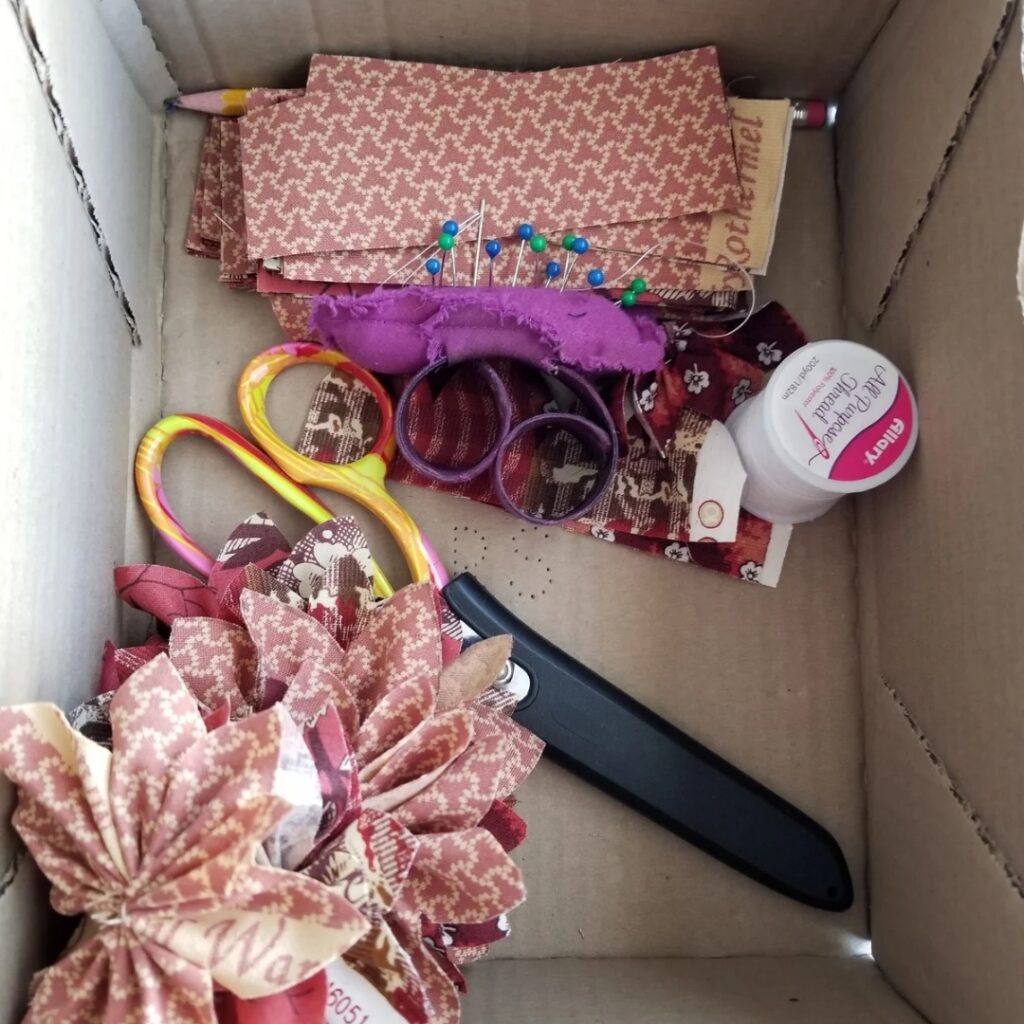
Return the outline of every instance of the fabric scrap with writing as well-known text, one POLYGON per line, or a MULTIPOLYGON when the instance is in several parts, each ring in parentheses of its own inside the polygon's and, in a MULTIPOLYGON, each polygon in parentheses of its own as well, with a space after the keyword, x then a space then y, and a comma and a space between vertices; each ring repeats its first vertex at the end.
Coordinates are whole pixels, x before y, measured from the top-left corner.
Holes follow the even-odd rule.
MULTIPOLYGON (((348 963, 366 976, 409 1021, 456 1021, 461 980, 457 964, 485 953, 488 943, 506 934, 505 916, 524 896, 520 875, 506 853, 526 832, 508 799, 538 760, 543 744, 508 717, 513 704, 494 682, 508 654, 507 637, 479 642, 457 655, 438 594, 429 583, 406 587, 387 602, 374 602, 367 542, 352 520, 334 520, 316 527, 285 557, 287 542, 264 515, 243 522, 226 545, 205 589, 217 599, 220 618, 178 616, 164 589, 131 592, 155 597, 157 615, 172 613, 169 654, 203 712, 225 708, 225 718, 242 719, 278 703, 300 724, 321 780, 322 814, 312 842, 304 816, 271 846, 285 862, 343 890, 371 922, 370 932, 345 955, 348 963), (428 940, 441 927, 451 942, 438 950, 428 940)), ((288 1020, 284 997, 252 1008, 254 1015, 274 1007, 288 1020)), ((249 1020, 245 1005, 232 1007, 238 1021, 249 1020)))
MULTIPOLYGON (((758 309, 743 327, 729 335, 735 324, 702 325, 681 321, 666 324, 671 340, 668 360, 659 371, 636 379, 637 394, 650 396, 650 405, 644 412, 648 427, 659 444, 670 451, 681 426, 699 416, 724 422, 738 406, 762 389, 772 368, 807 341, 803 331, 781 305, 773 301, 758 309)), ((669 542, 635 533, 626 517, 571 523, 566 528, 683 562, 692 562, 746 581, 771 586, 777 585, 792 527, 772 524, 741 510, 736 543, 722 544, 669 542)), ((621 427, 644 459, 649 456, 637 418, 626 423, 627 383, 621 381, 611 406, 621 427)))
POLYGON ((166 655, 159 655, 129 678, 110 702, 112 752, 75 732, 57 707, 45 703, 0 709, 0 768, 18 787, 19 801, 13 824, 52 887, 51 902, 59 913, 87 918, 70 953, 37 976, 26 1022, 76 1019, 108 1023, 171 1020, 185 1024, 214 1024, 214 984, 246 999, 282 991, 317 973, 369 931, 367 919, 343 894, 307 876, 259 863, 259 843, 292 808, 290 774, 282 775, 283 760, 304 744, 284 708, 274 708, 208 733, 192 697, 166 655))

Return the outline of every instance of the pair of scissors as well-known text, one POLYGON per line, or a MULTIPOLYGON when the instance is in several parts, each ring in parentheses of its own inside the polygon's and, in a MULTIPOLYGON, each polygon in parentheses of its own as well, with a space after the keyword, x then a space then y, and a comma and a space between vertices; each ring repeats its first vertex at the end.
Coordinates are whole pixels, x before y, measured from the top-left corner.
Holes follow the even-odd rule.
MULTIPOLYGON (((224 422, 198 414, 166 416, 149 430, 138 447, 135 464, 136 487, 148 516, 173 551, 202 575, 209 575, 215 561, 186 530, 170 507, 162 481, 162 459, 173 441, 185 435, 200 435, 214 442, 289 503, 319 524, 335 516, 308 488, 315 485, 357 501, 383 523, 399 545, 413 581, 431 580, 440 589, 450 581, 438 554, 415 522, 385 487, 385 478, 396 451, 393 428, 394 419, 391 398, 377 379, 342 354, 308 342, 290 342, 269 348, 251 361, 240 376, 237 395, 242 418, 259 447, 252 444, 224 422), (348 465, 317 461, 298 452, 284 442, 267 418, 267 398, 271 385, 285 369, 302 364, 323 364, 352 376, 368 388, 380 410, 381 425, 371 450, 348 465)), ((375 581, 380 596, 391 596, 394 588, 375 564, 375 581)))
MULTIPOLYGON (((733 868, 791 898, 825 910, 844 910, 852 903, 853 891, 848 869, 836 840, 811 818, 574 659, 519 620, 467 572, 451 580, 426 536, 384 486, 387 469, 395 453, 391 397, 374 377, 340 353, 301 341, 276 346, 256 357, 244 370, 237 390, 242 416, 260 449, 221 421, 198 415, 167 417, 149 430, 139 447, 135 467, 136 483, 148 516, 171 547, 196 569, 207 576, 215 563, 178 521, 168 503, 161 481, 161 463, 168 446, 178 437, 197 433, 215 442, 272 489, 318 523, 335 515, 308 488, 313 484, 353 498, 385 524, 398 543, 414 581, 432 580, 463 624, 466 643, 508 632, 514 639, 513 655, 499 680, 517 699, 514 718, 546 741, 552 759, 733 868), (266 401, 271 384, 287 367, 311 363, 328 365, 363 381, 379 405, 382 425, 371 451, 350 463, 340 465, 310 460, 285 444, 267 420, 266 401)), ((389 597, 394 589, 378 569, 374 575, 378 594, 389 597)))

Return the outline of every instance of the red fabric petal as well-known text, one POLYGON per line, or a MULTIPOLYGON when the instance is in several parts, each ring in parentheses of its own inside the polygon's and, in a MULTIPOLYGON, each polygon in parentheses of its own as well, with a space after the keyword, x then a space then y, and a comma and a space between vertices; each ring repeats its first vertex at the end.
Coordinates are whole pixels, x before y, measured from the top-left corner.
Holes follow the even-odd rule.
POLYGON ((178 616, 217 616, 218 600, 215 592, 204 582, 188 573, 165 566, 138 564, 117 567, 114 571, 114 582, 119 598, 131 606, 151 614, 164 624, 169 626, 178 616))

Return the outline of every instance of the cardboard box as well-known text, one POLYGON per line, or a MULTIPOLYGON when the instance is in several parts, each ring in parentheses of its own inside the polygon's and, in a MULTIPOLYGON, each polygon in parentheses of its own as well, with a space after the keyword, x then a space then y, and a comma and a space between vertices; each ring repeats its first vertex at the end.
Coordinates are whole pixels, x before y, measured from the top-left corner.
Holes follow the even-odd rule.
MULTIPOLYGON (((0 14, 6 135, 0 189, 4 218, 4 427, 0 455, 0 522, 5 530, 0 595, 0 676, 5 704, 44 698, 70 707, 89 692, 103 639, 138 629, 117 606, 109 581, 114 564, 169 556, 156 545, 135 501, 129 468, 138 437, 164 411, 203 411, 241 426, 234 400, 235 377, 251 355, 279 338, 267 304, 217 286, 215 264, 185 257, 181 245, 202 127, 199 117, 162 114, 165 95, 221 85, 297 85, 314 50, 509 67, 536 67, 645 56, 709 42, 719 45, 726 77, 756 75, 764 95, 839 97, 837 130, 795 134, 766 294, 784 302, 814 338, 854 337, 889 353, 914 384, 923 414, 919 452, 894 483, 796 531, 777 592, 556 531, 532 531, 495 510, 409 489, 400 493, 453 568, 470 568, 519 615, 608 678, 812 814, 837 836, 851 864, 858 899, 842 916, 812 911, 762 889, 547 762, 521 793, 531 835, 519 855, 531 893, 495 959, 471 968, 467 1023, 912 1024, 1017 1024, 1024 1019, 1024 726, 1024 555, 1019 541, 1024 334, 1016 278, 1024 199, 1024 122, 1018 5, 1004 0, 677 0, 525 2, 468 1, 335 4, 306 0, 78 0, 12 0, 0 14)), ((30 972, 52 954, 52 923, 38 875, 8 827, 0 831, 1 1019, 19 1020, 30 972)), ((180 443, 165 464, 172 504, 208 546, 268 498, 263 488, 206 446, 180 443)), ((276 390, 272 413, 285 434, 299 427, 311 379, 295 373, 276 390)), ((293 536, 303 527, 298 515, 273 501, 272 512, 293 536)), ((384 567, 401 578, 396 551, 384 567)), ((390 550, 371 526, 375 551, 390 550)))

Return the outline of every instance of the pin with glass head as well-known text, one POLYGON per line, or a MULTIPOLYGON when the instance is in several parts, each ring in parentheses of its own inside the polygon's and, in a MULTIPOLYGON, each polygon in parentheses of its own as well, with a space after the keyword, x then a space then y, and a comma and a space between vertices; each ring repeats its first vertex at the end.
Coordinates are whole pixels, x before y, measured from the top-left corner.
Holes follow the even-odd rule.
POLYGON ((647 291, 647 283, 645 279, 637 277, 632 280, 628 289, 623 292, 617 304, 624 308, 630 308, 635 306, 640 296, 647 291))
POLYGON ((587 281, 592 289, 596 289, 602 286, 605 280, 605 275, 603 269, 599 268, 592 268, 587 275, 587 281))
POLYGON ((502 251, 502 247, 499 241, 495 239, 487 240, 485 247, 485 251, 489 261, 488 287, 493 287, 494 266, 494 262, 497 257, 502 251))
POLYGON ((534 229, 531 223, 523 222, 517 230, 517 235, 520 240, 520 246, 512 282, 512 286, 516 286, 526 244, 534 237, 534 229))
POLYGON ((442 253, 442 285, 443 283, 443 268, 449 254, 451 255, 451 261, 452 275, 451 279, 453 287, 457 281, 455 256, 456 236, 458 228, 455 222, 449 221, 444 226, 455 225, 456 232, 450 232, 443 230, 439 236, 437 242, 438 247, 442 253))
MULTIPOLYGON (((442 271, 445 263, 446 249, 439 238, 423 248, 390 273, 381 284, 387 283, 408 269, 410 271, 401 283, 408 284, 416 274, 420 272, 421 262, 425 257, 432 257, 440 254, 442 258, 442 271)), ((480 213, 474 213, 463 222, 460 229, 459 223, 453 220, 446 221, 442 227, 441 235, 449 234, 452 238, 462 228, 468 227, 479 219, 480 213)))
MULTIPOLYGON (((590 248, 588 240, 582 236, 575 236, 570 245, 571 254, 567 259, 567 263, 564 277, 559 291, 564 291, 568 283, 570 277, 578 261, 580 256, 584 255, 590 248)), ((565 239, 563 239, 563 247, 565 243, 565 239)))
POLYGON ((424 266, 431 279, 431 284, 436 285, 436 279, 442 268, 442 262, 435 257, 432 257, 425 262, 424 266))
POLYGON ((485 201, 481 199, 479 210, 479 219, 476 227, 477 235, 472 280, 473 287, 477 287, 480 267, 480 258, 483 241, 485 206, 485 201))
POLYGON ((544 286, 546 288, 550 285, 552 281, 558 278, 562 271, 561 264, 557 261, 549 261, 545 268, 545 274, 546 280, 544 286))
MULTIPOLYGON (((534 234, 529 243, 532 252, 539 256, 544 253, 547 247, 547 240, 544 235, 534 234)), ((541 263, 539 260, 535 266, 534 275, 534 285, 538 285, 538 278, 541 267, 541 263)))

